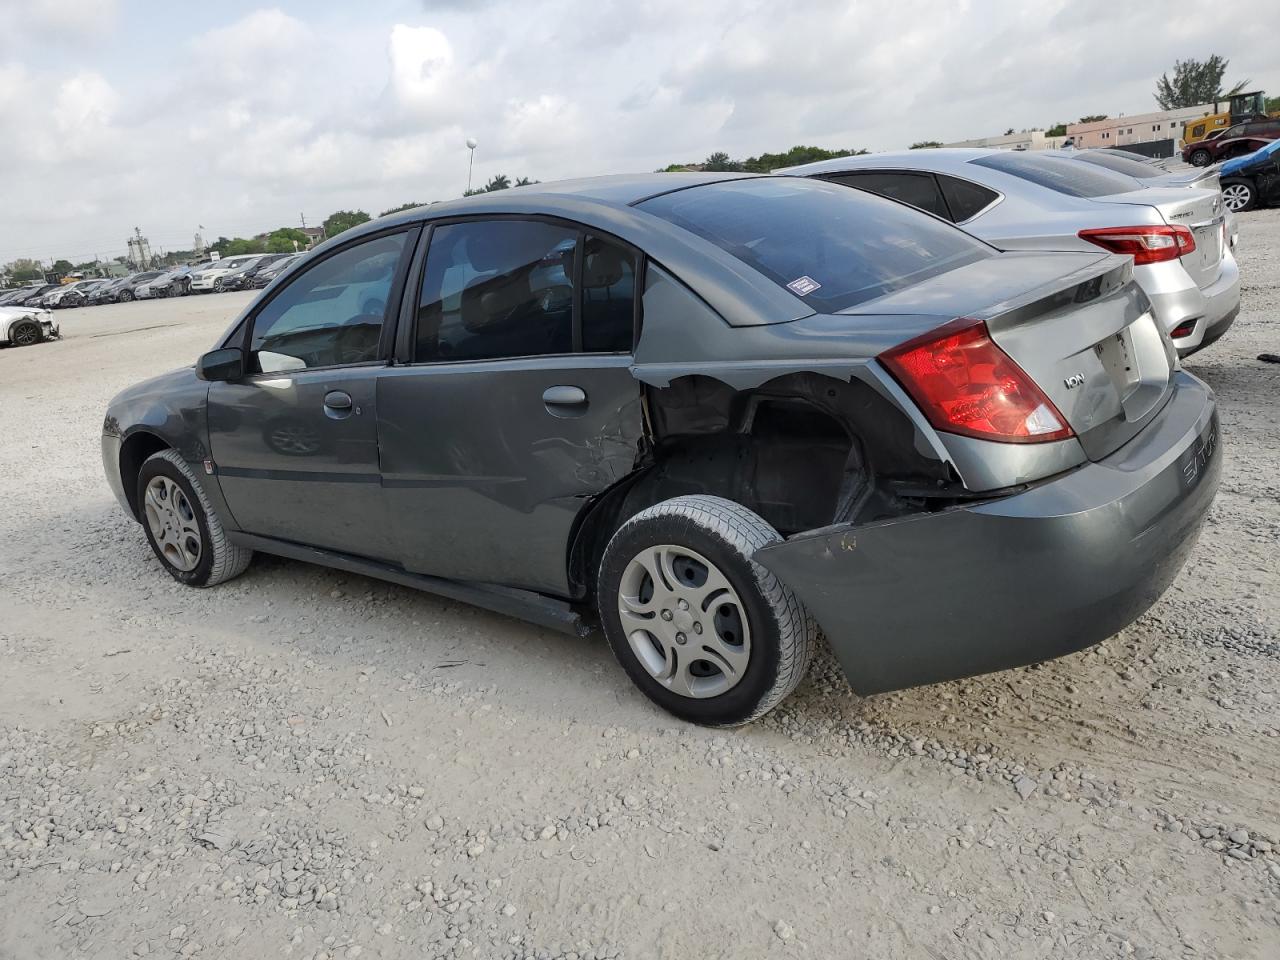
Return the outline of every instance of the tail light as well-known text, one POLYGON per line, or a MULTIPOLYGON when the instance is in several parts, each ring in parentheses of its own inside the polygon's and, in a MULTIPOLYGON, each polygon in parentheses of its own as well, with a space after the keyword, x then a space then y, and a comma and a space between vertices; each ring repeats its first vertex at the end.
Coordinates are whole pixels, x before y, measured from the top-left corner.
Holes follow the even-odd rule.
POLYGON ((1016 443, 1047 442, 1071 437, 1075 434, 1055 405, 1014 361, 991 340, 984 321, 961 318, 885 352, 879 358, 922 409, 932 425, 939 430, 985 440, 1016 443))
POLYGON ((1117 227, 1081 230, 1078 235, 1082 238, 1112 252, 1133 256, 1135 265, 1141 265, 1173 260, 1192 252, 1197 248, 1191 229, 1181 225, 1149 225, 1151 226, 1117 227))

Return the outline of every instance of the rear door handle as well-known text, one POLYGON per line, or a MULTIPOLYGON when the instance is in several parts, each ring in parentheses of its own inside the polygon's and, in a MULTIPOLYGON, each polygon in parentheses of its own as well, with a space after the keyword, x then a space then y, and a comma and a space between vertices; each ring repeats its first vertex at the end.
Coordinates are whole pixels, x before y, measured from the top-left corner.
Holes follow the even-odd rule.
POLYGON ((580 416, 586 412, 588 398, 586 392, 580 387, 569 385, 558 385, 547 388, 543 393, 542 398, 547 412, 556 417, 565 418, 580 416))

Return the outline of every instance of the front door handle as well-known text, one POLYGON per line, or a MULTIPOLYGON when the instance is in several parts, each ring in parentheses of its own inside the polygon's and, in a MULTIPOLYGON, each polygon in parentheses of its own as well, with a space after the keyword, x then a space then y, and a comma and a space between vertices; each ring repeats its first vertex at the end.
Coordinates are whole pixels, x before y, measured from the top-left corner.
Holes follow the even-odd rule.
POLYGON ((542 399, 547 412, 556 417, 565 418, 580 416, 586 412, 588 399, 586 392, 582 388, 572 385, 556 385, 546 389, 542 395, 542 399))
POLYGON ((334 390, 325 394, 323 402, 326 415, 335 419, 342 419, 351 415, 353 408, 353 399, 346 391, 334 390))

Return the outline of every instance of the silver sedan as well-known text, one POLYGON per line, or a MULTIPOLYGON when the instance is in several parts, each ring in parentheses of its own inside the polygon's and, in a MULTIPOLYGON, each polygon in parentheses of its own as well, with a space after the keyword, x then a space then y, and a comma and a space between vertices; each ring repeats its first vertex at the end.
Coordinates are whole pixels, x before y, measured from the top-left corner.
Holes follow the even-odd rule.
POLYGON ((1225 208, 1219 190, 1150 184, 1119 172, 1062 156, 986 149, 926 149, 839 158, 786 169, 777 172, 823 179, 867 190, 914 206, 955 223, 999 249, 1056 251, 1102 249, 1134 257, 1134 277, 1151 301, 1155 314, 1183 357, 1211 344, 1226 332, 1238 312, 1240 296, 1239 271, 1229 243, 1225 208))

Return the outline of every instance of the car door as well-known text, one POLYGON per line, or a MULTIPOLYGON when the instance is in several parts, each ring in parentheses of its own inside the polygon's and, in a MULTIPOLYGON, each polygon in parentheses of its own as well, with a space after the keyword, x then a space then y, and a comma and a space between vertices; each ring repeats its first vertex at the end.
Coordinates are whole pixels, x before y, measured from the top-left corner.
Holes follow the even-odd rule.
POLYGON ((398 347, 405 364, 381 372, 377 397, 382 474, 393 522, 391 536, 404 566, 412 571, 463 580, 485 581, 568 596, 567 551, 577 518, 587 502, 633 470, 641 431, 640 387, 630 371, 637 307, 638 252, 609 238, 589 234, 574 224, 539 219, 493 218, 442 223, 432 227, 420 276, 414 322, 398 347))
POLYGON ((1259 170, 1254 174, 1258 197, 1262 202, 1268 205, 1280 205, 1280 151, 1273 151, 1260 166, 1259 170))
POLYGON ((418 232, 416 226, 363 238, 324 255, 275 292, 246 320, 247 375, 239 381, 212 383, 208 403, 210 445, 222 493, 239 528, 249 533, 379 559, 389 559, 378 463, 376 382, 390 354, 393 333, 386 318, 395 316, 418 232))

